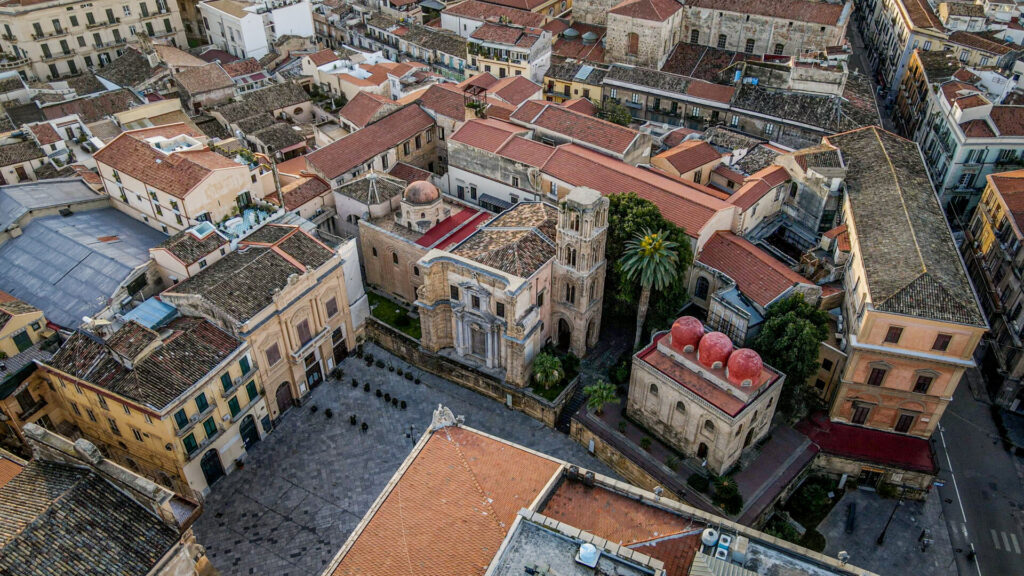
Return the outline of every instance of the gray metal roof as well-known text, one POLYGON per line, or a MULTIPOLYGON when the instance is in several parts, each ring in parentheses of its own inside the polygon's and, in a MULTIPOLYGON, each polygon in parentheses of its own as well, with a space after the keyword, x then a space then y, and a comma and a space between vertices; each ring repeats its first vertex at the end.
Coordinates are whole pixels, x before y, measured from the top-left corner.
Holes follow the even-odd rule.
POLYGON ((31 211, 99 200, 104 197, 93 190, 79 178, 70 178, 66 179, 51 179, 5 186, 0 186, 0 231, 5 231, 20 218, 31 211))
POLYGON ((94 315, 106 306, 108 300, 135 269, 149 261, 148 249, 161 243, 167 236, 112 208, 77 212, 67 217, 49 216, 35 219, 23 228, 23 234, 0 245, 0 259, 5 265, 0 268, 0 289, 42 310, 49 321, 68 328, 80 326, 83 316, 94 315))

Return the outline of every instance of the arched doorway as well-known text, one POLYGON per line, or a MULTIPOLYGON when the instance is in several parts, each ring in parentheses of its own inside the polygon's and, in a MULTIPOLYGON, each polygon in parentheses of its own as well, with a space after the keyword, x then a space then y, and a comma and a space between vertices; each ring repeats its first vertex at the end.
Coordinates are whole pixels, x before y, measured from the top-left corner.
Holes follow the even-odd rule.
POLYGON ((705 459, 708 455, 709 449, 706 443, 702 442, 698 446, 697 457, 700 459, 705 459))
POLYGON ((571 344, 571 340, 572 332, 569 323, 563 318, 558 321, 558 329, 557 346, 560 351, 567 351, 571 344))
POLYGON ((745 448, 749 446, 752 440, 753 431, 755 430, 751 429, 747 433, 745 438, 743 447, 745 448))
POLYGON ((216 481, 225 476, 225 471, 220 459, 219 454, 216 449, 212 449, 204 454, 201 461, 201 468, 208 486, 212 486, 216 481))
POLYGON ((244 417, 240 425, 240 434, 246 449, 249 449, 251 446, 260 441, 259 435, 255 420, 253 416, 250 414, 244 417))
POLYGON ((279 413, 283 414, 287 410, 293 405, 293 396, 288 382, 283 382, 276 391, 276 397, 279 413))

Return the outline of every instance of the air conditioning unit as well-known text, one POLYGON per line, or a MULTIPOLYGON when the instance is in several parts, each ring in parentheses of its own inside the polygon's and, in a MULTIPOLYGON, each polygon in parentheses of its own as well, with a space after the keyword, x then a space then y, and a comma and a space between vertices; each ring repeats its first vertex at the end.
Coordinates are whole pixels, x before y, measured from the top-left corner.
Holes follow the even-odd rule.
POLYGON ((198 414, 194 414, 189 418, 190 423, 194 423, 198 421, 199 417, 199 415, 198 414))

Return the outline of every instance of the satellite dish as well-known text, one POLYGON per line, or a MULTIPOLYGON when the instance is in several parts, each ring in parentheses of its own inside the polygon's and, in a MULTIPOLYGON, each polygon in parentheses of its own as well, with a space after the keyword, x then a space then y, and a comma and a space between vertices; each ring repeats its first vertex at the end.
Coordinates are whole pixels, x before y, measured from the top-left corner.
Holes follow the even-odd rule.
POLYGON ((843 565, 847 564, 848 561, 850 556, 848 552, 844 550, 839 552, 838 551, 837 558, 843 565))

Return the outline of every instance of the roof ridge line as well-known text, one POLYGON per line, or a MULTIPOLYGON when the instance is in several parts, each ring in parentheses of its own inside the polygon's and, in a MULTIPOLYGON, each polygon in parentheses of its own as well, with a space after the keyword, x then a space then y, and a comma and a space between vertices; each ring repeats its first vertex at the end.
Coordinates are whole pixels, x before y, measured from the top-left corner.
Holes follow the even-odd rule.
POLYGON ((450 434, 446 434, 446 436, 458 455, 461 462, 469 474, 474 486, 483 498, 483 505, 490 512, 489 516, 498 528, 503 528, 502 523, 498 518, 496 512, 491 504, 490 500, 480 484, 477 476, 470 465, 458 442, 451 438, 450 434))
MULTIPOLYGON (((927 267, 917 238, 917 234, 914 226, 909 214, 904 197, 903 188, 891 159, 887 148, 880 136, 879 132, 876 128, 873 132, 885 156, 886 162, 893 177, 893 180, 896 186, 901 206, 912 237, 917 255, 921 265, 922 273, 927 272, 927 267)), ((920 278, 920 273, 915 279, 920 278)))

